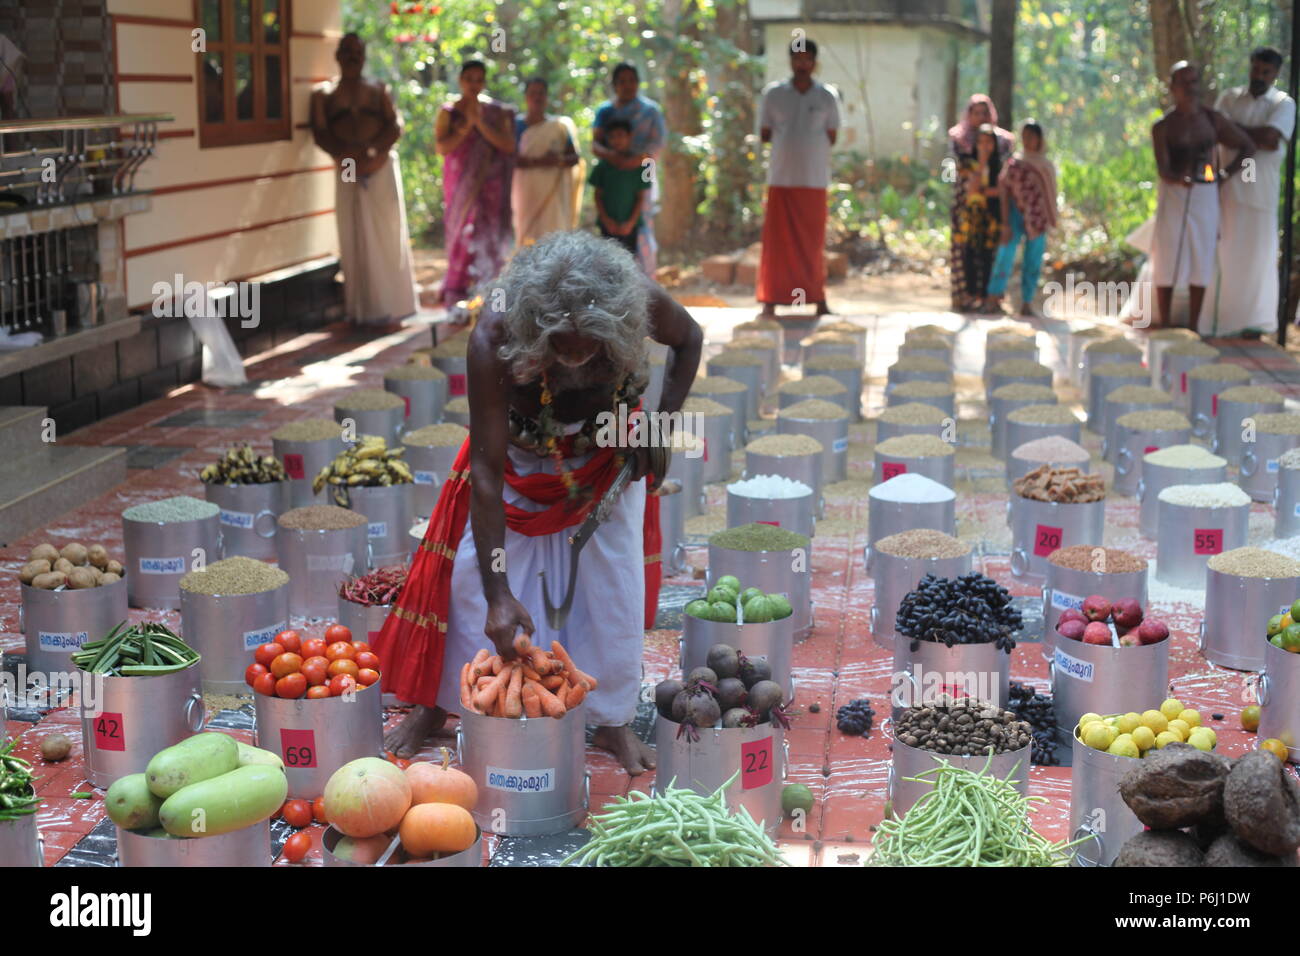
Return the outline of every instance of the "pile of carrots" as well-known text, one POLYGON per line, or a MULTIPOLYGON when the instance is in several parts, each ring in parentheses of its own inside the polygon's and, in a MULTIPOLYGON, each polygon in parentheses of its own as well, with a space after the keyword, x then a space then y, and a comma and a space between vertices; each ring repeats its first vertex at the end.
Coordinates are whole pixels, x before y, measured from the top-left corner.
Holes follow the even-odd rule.
POLYGON ((510 718, 561 717, 581 703, 588 692, 598 687, 596 679, 577 668, 559 641, 552 641, 550 652, 532 644, 527 634, 520 633, 512 645, 517 657, 509 661, 484 649, 479 650, 474 659, 463 666, 460 684, 460 703, 466 710, 483 715, 510 718))

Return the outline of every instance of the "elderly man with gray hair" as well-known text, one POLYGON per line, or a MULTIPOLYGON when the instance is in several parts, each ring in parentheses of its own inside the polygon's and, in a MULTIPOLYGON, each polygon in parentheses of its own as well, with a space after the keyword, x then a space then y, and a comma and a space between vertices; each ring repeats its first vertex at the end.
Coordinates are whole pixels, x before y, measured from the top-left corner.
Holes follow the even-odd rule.
POLYGON ((649 474, 650 448, 608 445, 607 414, 636 408, 648 381, 645 337, 669 346, 659 413, 679 412, 695 376, 704 336, 692 317, 640 271, 631 255, 615 244, 583 232, 559 232, 520 250, 485 295, 485 308, 471 335, 467 359, 471 432, 446 482, 402 594, 374 645, 385 664, 383 689, 419 706, 387 737, 388 750, 409 757, 444 723, 449 712, 463 712, 461 669, 481 648, 513 660, 515 637, 522 631, 544 648, 559 639, 579 667, 598 680, 585 699, 589 719, 598 726, 593 743, 614 753, 631 775, 655 767, 653 752, 630 729, 639 697, 645 617, 657 597, 657 584, 647 588, 648 568, 657 558, 657 507, 648 507, 647 491, 664 476, 649 474), (635 476, 585 547, 569 617, 558 631, 545 620, 542 571, 553 588, 567 585, 571 550, 568 537, 606 491, 628 456, 636 460, 635 476))

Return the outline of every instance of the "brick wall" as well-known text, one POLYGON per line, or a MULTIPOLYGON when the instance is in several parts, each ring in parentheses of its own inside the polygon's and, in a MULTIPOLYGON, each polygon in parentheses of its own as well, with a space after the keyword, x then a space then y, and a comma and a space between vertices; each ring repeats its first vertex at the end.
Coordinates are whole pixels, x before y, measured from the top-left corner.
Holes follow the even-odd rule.
MULTIPOLYGON (((112 66, 111 32, 106 0, 19 0, 18 4, 0 1, 0 32, 9 37, 25 54, 21 97, 32 117, 43 118, 85 115, 101 115, 115 112, 112 66)), ((26 116, 20 102, 19 113, 26 116)))

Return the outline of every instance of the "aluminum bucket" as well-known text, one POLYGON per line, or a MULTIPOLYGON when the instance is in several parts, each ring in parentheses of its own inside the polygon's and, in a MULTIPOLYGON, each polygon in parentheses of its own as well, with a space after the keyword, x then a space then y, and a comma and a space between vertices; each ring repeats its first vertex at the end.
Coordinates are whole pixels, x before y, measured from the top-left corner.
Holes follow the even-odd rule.
POLYGON ((893 649, 899 636, 895 628, 897 610, 906 594, 914 589, 925 574, 932 574, 938 577, 955 578, 970 572, 972 567, 971 553, 953 558, 906 558, 885 553, 873 548, 866 548, 864 552, 864 561, 867 572, 874 580, 874 596, 870 614, 870 625, 874 640, 882 647, 893 649))
POLYGON ((896 737, 892 741, 892 756, 888 773, 888 789, 891 812, 901 818, 926 792, 932 789, 932 784, 924 780, 909 779, 934 768, 941 759, 955 767, 978 772, 988 766, 988 774, 999 779, 1011 778, 1016 790, 1023 796, 1028 796, 1029 769, 1031 765, 1032 744, 1018 750, 994 755, 991 760, 987 754, 967 756, 936 753, 907 745, 896 737))
POLYGON ((792 498, 762 498, 739 495, 728 490, 726 498, 727 527, 736 527, 751 523, 764 523, 788 529, 812 538, 815 532, 815 520, 817 497, 812 493, 792 498))
POLYGON ((1143 456, 1159 449, 1190 442, 1190 428, 1170 429, 1148 429, 1136 430, 1114 424, 1114 439, 1111 446, 1114 450, 1114 475, 1112 485, 1112 492, 1128 496, 1137 496, 1143 473, 1143 456))
POLYGON ((1242 452, 1238 485, 1256 501, 1271 501, 1277 484, 1280 467, 1278 459, 1288 451, 1300 446, 1300 436, 1266 433, 1257 433, 1254 442, 1245 444, 1242 452))
MULTIPOLYGON (((1007 415, 1018 409, 1043 402, 1030 399, 1012 399, 991 397, 991 393, 988 401, 991 438, 991 453, 995 458, 1005 459, 1013 446, 1007 445, 1007 415)), ((877 443, 881 440, 878 434, 877 443)))
MULTIPOLYGON (((1031 350, 1012 350, 1000 348, 990 348, 986 346, 984 363, 982 371, 982 377, 987 393, 993 390, 991 369, 1003 361, 1014 359, 1027 359, 1038 362, 1038 352, 1037 347, 1031 350)), ((1042 379, 1032 378, 1007 378, 1000 384, 1005 384, 1009 381, 1023 381, 1038 384, 1044 383, 1042 379)), ((1051 384, 1049 379, 1046 384, 1051 384)))
POLYGON ((685 734, 678 736, 681 725, 658 715, 654 726, 658 768, 655 777, 655 793, 661 792, 669 785, 707 795, 715 792, 740 770, 739 776, 725 794, 726 805, 734 813, 743 807, 752 819, 770 833, 777 831, 782 818, 781 797, 787 766, 785 733, 779 726, 769 723, 749 728, 705 728, 697 730, 698 740, 692 743, 685 734))
POLYGON ((799 549, 784 551, 742 551, 726 549, 710 544, 708 548, 708 561, 706 582, 710 588, 720 576, 732 575, 738 578, 744 587, 757 587, 768 593, 783 595, 790 603, 793 610, 791 620, 796 641, 805 638, 812 628, 813 620, 810 565, 807 555, 798 553, 799 549))
MULTIPOLYGON (((1045 464, 1055 468, 1080 467, 1080 462, 1058 462, 1052 461, 1046 462, 1017 458, 1010 451, 1006 457, 1006 486, 1009 492, 1013 490, 1014 482, 1045 464)), ((1083 467, 1086 469, 1087 463, 1083 463, 1083 467)))
POLYGON ((405 430, 405 416, 403 407, 373 410, 348 410, 335 406, 334 411, 334 419, 342 425, 350 419, 355 423, 354 433, 359 441, 362 436, 378 436, 384 438, 389 446, 397 444, 405 430))
POLYGON ((1086 396, 1090 387, 1091 379, 1091 370, 1094 365, 1111 364, 1131 364, 1141 367, 1144 361, 1140 355, 1128 355, 1122 354, 1089 352, 1085 349, 1082 359, 1082 378, 1080 384, 1086 396))
POLYGON ((822 472, 822 455, 818 453, 782 456, 759 454, 746 451, 743 477, 750 478, 762 475, 776 475, 799 481, 811 488, 816 502, 816 517, 823 518, 824 508, 822 500, 823 477, 822 472))
MULTIPOLYGON (((696 460, 702 460, 702 483, 710 483, 728 480, 731 475, 731 457, 734 439, 732 431, 732 420, 730 416, 717 415, 693 419, 693 423, 698 430, 692 430, 694 434, 704 442, 703 454, 696 460)), ((673 458, 684 457, 674 453, 673 458)), ((670 477, 673 472, 670 465, 670 477)))
POLYGON ((682 492, 659 496, 661 540, 661 559, 665 574, 678 574, 687 570, 685 524, 684 510, 687 503, 682 492))
POLYGON ((347 447, 341 436, 309 441, 289 441, 272 439, 273 455, 280 460, 289 478, 287 509, 328 503, 327 492, 325 488, 318 494, 312 491, 312 486, 315 476, 336 457, 344 452, 347 447))
POLYGON ((118 865, 122 867, 270 867, 273 861, 269 820, 222 835, 196 838, 154 837, 116 827, 118 865))
POLYGON ((1211 450, 1216 454, 1226 459, 1229 465, 1239 468, 1246 445, 1242 437, 1244 420, 1261 414, 1278 413, 1284 411, 1284 402, 1280 400, 1267 402, 1241 402, 1225 400, 1218 396, 1211 450))
POLYGON ((1071 839, 1080 839, 1091 834, 1095 839, 1076 848, 1075 866, 1111 866, 1126 841, 1144 830, 1144 826, 1120 796, 1118 786, 1120 777, 1134 766, 1134 758, 1112 755, 1087 746, 1077 737, 1077 729, 1071 728, 1073 755, 1071 777, 1070 825, 1071 839))
POLYGON ((1275 538, 1287 538, 1300 534, 1300 469, 1288 469, 1284 468, 1279 470, 1274 504, 1275 516, 1275 538))
POLYGON ((1284 578, 1258 578, 1229 574, 1206 567, 1205 572, 1205 607, 1200 627, 1199 648, 1204 657, 1217 666, 1238 670, 1259 671, 1265 667, 1265 648, 1273 646, 1260 637, 1266 633, 1267 621, 1276 614, 1285 613, 1300 594, 1300 577, 1284 578))
POLYGON ((280 756, 284 763, 289 797, 313 800, 323 794, 326 784, 333 773, 351 760, 380 755, 383 751, 383 711, 378 683, 365 688, 357 687, 355 694, 317 699, 287 699, 254 693, 256 745, 280 756))
POLYGON ((1068 335, 1067 342, 1066 371, 1069 379, 1079 385, 1083 385, 1086 377, 1084 367, 1084 357, 1086 347, 1094 342, 1099 341, 1101 337, 1093 335, 1083 335, 1078 331, 1071 330, 1068 335))
POLYGON ((1189 401, 1190 397, 1189 393, 1190 383, 1186 375, 1191 369, 1201 365, 1217 362, 1217 357, 1178 355, 1164 353, 1162 357, 1162 365, 1159 386, 1174 397, 1174 406, 1186 412, 1190 409, 1189 401))
POLYGON ((1047 424, 1025 423, 1008 420, 1006 424, 1006 453, 1009 458, 1010 451, 1027 442, 1044 437, 1057 436, 1071 440, 1077 444, 1081 444, 1082 425, 1077 421, 1065 424, 1047 424))
POLYGON ((290 615, 297 619, 332 619, 337 612, 338 586, 351 575, 364 574, 368 567, 367 525, 363 524, 353 528, 326 530, 300 530, 281 527, 276 540, 279 567, 290 575, 289 592, 290 615))
POLYGON ((928 456, 903 456, 882 454, 878 442, 873 453, 873 483, 878 484, 904 473, 921 474, 949 488, 953 488, 955 481, 955 454, 928 456))
POLYGON ((1300 763, 1300 655, 1278 648, 1256 634, 1254 639, 1263 644, 1264 667, 1258 685, 1260 716, 1258 735, 1260 739, 1277 738, 1288 747, 1290 763, 1300 763))
MULTIPOLYGON (((1091 375, 1089 382, 1086 411, 1088 429, 1096 434, 1104 436, 1108 433, 1108 413, 1106 398, 1110 393, 1126 385, 1144 384, 1146 376, 1138 374, 1133 376, 1115 375, 1091 375)), ((1149 403, 1134 403, 1134 407, 1151 407, 1149 403)), ((1142 372, 1140 366, 1133 366, 1138 373, 1142 372)))
POLYGON ((792 675, 792 657, 794 641, 793 616, 770 622, 741 624, 705 621, 684 613, 680 653, 680 665, 684 676, 696 667, 706 666, 709 648, 720 643, 732 647, 749 657, 765 657, 772 671, 772 679, 784 689, 787 703, 793 699, 795 691, 792 675))
POLYGON ((1044 385, 1050 388, 1053 380, 1050 374, 1046 375, 1032 376, 1020 374, 1009 374, 999 373, 989 375, 986 393, 991 396, 992 392, 1005 385, 1012 384, 1023 384, 1044 385))
POLYGON ((906 435, 926 434, 942 438, 947 426, 942 423, 934 425, 920 425, 892 423, 877 418, 876 423, 876 443, 878 444, 890 438, 906 435))
POLYGON ((1137 402, 1118 402, 1106 400, 1103 405, 1104 429, 1102 443, 1102 456, 1105 461, 1115 465, 1118 453, 1117 443, 1119 427, 1117 420, 1130 412, 1169 409, 1169 403, 1137 402))
POLYGON ((589 801, 589 779, 586 772, 585 704, 559 718, 496 718, 470 712, 462 714, 457 730, 458 763, 478 784, 478 801, 472 813, 477 823, 498 835, 538 836, 568 832, 585 818, 589 801))
POLYGON ((826 484, 845 480, 847 476, 848 444, 848 419, 801 419, 782 416, 777 418, 776 429, 778 434, 799 434, 814 438, 821 443, 824 449, 821 458, 821 477, 826 484))
POLYGON ((1112 602, 1128 598, 1134 599, 1145 609, 1148 601, 1147 569, 1134 572, 1106 573, 1069 569, 1048 561, 1042 596, 1043 633, 1042 638, 1044 657, 1050 661, 1057 641, 1056 626, 1063 612, 1068 609, 1080 610, 1085 599, 1092 595, 1098 595, 1112 602))
POLYGON ((847 393, 831 396, 824 396, 825 399, 843 405, 848 413, 850 422, 862 421, 861 398, 863 386, 861 367, 851 369, 819 369, 804 373, 830 377, 838 381, 845 386, 847 393))
POLYGON ((444 406, 443 415, 443 422, 448 423, 459 424, 467 428, 470 426, 470 413, 468 407, 462 410, 458 409, 454 410, 448 406, 444 406))
POLYGON ((1105 499, 1086 503, 1037 501, 1013 494, 1010 498, 1010 516, 1012 536, 1011 571, 1015 577, 1045 577, 1049 563, 1047 557, 1057 549, 1082 544, 1103 545, 1105 525, 1105 499))
POLYGON ((181 590, 181 628, 187 643, 202 655, 201 675, 203 692, 215 694, 246 694, 249 690, 243 676, 257 647, 273 641, 275 635, 289 627, 289 582, 271 590, 253 594, 210 595, 181 590))
POLYGON ((732 429, 733 435, 738 436, 739 440, 747 440, 747 429, 749 418, 749 389, 731 393, 722 393, 704 396, 732 410, 732 429))
POLYGON ((440 495, 442 485, 448 476, 460 451, 459 446, 411 446, 407 445, 404 458, 413 473, 414 485, 412 493, 414 515, 425 519, 431 515, 440 495))
POLYGON ((393 605, 363 605, 339 597, 338 602, 338 611, 337 622, 351 629, 354 639, 373 644, 390 612, 393 605))
POLYGON ((853 358, 860 362, 864 360, 865 348, 865 330, 863 334, 855 343, 842 344, 834 342, 815 342, 801 343, 800 350, 801 362, 815 357, 833 355, 845 356, 853 358))
POLYGON ((647 342, 647 355, 658 357, 659 361, 652 361, 648 362, 649 378, 643 397, 644 407, 648 409, 657 409, 660 404, 666 368, 666 360, 667 348, 654 343, 647 342))
POLYGON ((1129 711, 1142 702, 1164 700, 1168 692, 1170 639, 1155 644, 1126 647, 1096 645, 1062 638, 1056 642, 1050 669, 1058 738, 1065 743, 1070 743, 1079 718, 1088 713, 1104 714, 1129 711))
POLYGON ((1228 381, 1204 379, 1188 379, 1188 416, 1192 424, 1194 434, 1197 438, 1211 440, 1217 433, 1217 419, 1219 407, 1218 395, 1226 389, 1247 383, 1236 381, 1228 381))
POLYGON ((1158 531, 1159 495, 1165 488, 1176 485, 1190 485, 1222 483, 1227 481, 1227 466, 1215 468, 1196 468, 1192 469, 1147 463, 1142 460, 1142 456, 1137 457, 1140 473, 1137 488, 1137 495, 1140 505, 1139 514, 1140 532, 1144 538, 1155 539, 1158 531))
POLYGON ((889 501, 868 495, 868 547, 872 548, 879 539, 905 531, 917 529, 933 529, 956 536, 956 498, 943 502, 905 502, 889 501))
MULTIPOLYGON (((1164 584, 1189 589, 1203 589, 1207 583, 1207 563, 1209 556, 1246 546, 1250 506, 1246 505, 1214 508, 1185 506, 1159 502, 1157 523, 1157 561, 1156 578, 1164 584)), ((1262 618, 1258 633, 1264 633, 1264 624, 1275 611, 1271 611, 1262 618)), ((1239 617, 1240 612, 1237 608, 1234 612, 1239 617)))
POLYGON ((707 501, 703 486, 704 482, 705 464, 703 455, 688 456, 684 452, 673 451, 667 475, 667 480, 675 480, 681 482, 682 510, 683 520, 703 514, 706 507, 707 501))
MULTIPOLYGON (((422 860, 399 864, 403 867, 449 867, 458 868, 483 867, 483 830, 478 828, 477 837, 470 847, 458 853, 444 855, 434 859, 422 860)), ((354 863, 336 855, 334 851, 343 834, 331 826, 326 826, 321 836, 322 858, 324 867, 346 867, 373 866, 373 864, 354 863)))
POLYGON ((123 518, 125 580, 127 584, 129 602, 132 607, 175 609, 180 607, 179 580, 194 567, 197 559, 209 564, 220 557, 222 539, 218 515, 206 518, 166 523, 136 521, 123 518))
POLYGON ((1009 699, 1009 673, 1010 655, 998 649, 993 643, 971 644, 957 644, 950 648, 941 643, 926 641, 916 641, 900 636, 894 643, 890 694, 891 714, 895 722, 908 707, 932 703, 943 694, 952 697, 971 697, 1005 708, 1009 699), (911 648, 914 643, 918 646, 914 652, 911 648))
POLYGON ((956 405, 955 394, 940 396, 914 397, 898 397, 893 390, 885 390, 886 406, 913 403, 928 404, 939 409, 951 418, 956 419, 956 405))
POLYGON ((447 401, 448 383, 446 379, 398 379, 385 377, 384 382, 384 389, 405 399, 404 417, 404 431, 409 431, 441 422, 443 407, 447 401))
POLYGON ((87 776, 96 788, 105 789, 119 777, 144 771, 152 758, 158 751, 175 744, 200 731, 205 724, 205 710, 200 689, 200 666, 196 664, 176 672, 148 677, 103 676, 101 685, 97 676, 95 701, 84 700, 80 707, 83 752, 87 776))
POLYGON ((39 832, 36 813, 21 815, 14 819, 0 822, 0 868, 21 867, 40 867, 44 866, 43 840, 39 832))
POLYGON ((413 549, 408 533, 415 519, 414 498, 414 484, 409 482, 387 486, 354 486, 348 488, 349 508, 367 516, 371 568, 408 563, 413 549))
POLYGON ((887 371, 886 390, 892 389, 894 386, 908 382, 921 381, 931 381, 952 384, 952 372, 950 368, 941 371, 913 370, 898 369, 894 366, 890 366, 887 371))
POLYGON ((84 643, 102 638, 120 623, 128 619, 127 581, 121 580, 110 584, 93 588, 52 591, 20 584, 21 598, 20 625, 25 637, 27 671, 46 674, 71 672, 76 669, 69 658, 84 643))
POLYGON ((269 482, 261 484, 222 485, 205 483, 205 499, 221 507, 218 518, 221 528, 222 557, 243 556, 265 561, 274 561, 278 515, 287 510, 288 491, 286 482, 269 482))
POLYGON ((727 377, 746 385, 746 420, 758 417, 759 404, 765 389, 766 370, 764 366, 742 365, 727 364, 725 360, 715 358, 707 363, 708 375, 727 377))
POLYGON ((467 356, 450 356, 440 357, 436 356, 431 358, 431 364, 444 372, 447 376, 447 398, 454 398, 468 395, 467 382, 467 356))

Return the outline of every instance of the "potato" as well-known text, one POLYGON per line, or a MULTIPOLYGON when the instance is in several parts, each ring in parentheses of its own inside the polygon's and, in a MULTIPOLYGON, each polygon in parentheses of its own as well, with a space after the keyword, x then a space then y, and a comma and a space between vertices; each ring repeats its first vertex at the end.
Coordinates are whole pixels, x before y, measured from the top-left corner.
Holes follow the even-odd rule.
POLYGON ((117 575, 119 578, 125 572, 120 562, 110 559, 104 568, 105 572, 117 575))
POLYGON ((88 551, 86 547, 77 541, 64 546, 60 553, 62 557, 68 560, 75 566, 83 566, 87 563, 88 557, 88 551))
POLYGON ((66 583, 67 577, 63 572, 57 571, 53 571, 39 575, 33 580, 32 586, 49 590, 54 590, 66 583))
POLYGON ((24 584, 31 585, 35 577, 50 572, 52 568, 51 564, 48 560, 40 559, 28 561, 20 571, 20 581, 24 584))
POLYGON ((60 552, 49 543, 43 543, 33 548, 28 557, 28 560, 48 560, 52 565, 60 556, 60 552))
POLYGON ((101 583, 104 572, 93 565, 89 565, 84 569, 90 571, 93 575, 97 586, 101 583))
POLYGON ((106 569, 109 561, 109 556, 107 551, 101 544, 94 544, 88 550, 88 560, 91 565, 101 570, 106 569))
POLYGON ((67 574, 71 572, 75 567, 69 559, 61 557, 53 563, 53 570, 67 574))
POLYGON ((109 571, 103 573, 100 584, 102 586, 117 582, 121 579, 119 574, 109 571))
POLYGON ((80 589, 93 588, 97 586, 97 582, 94 574, 90 569, 83 567, 77 567, 68 576, 68 586, 73 589, 80 589))

